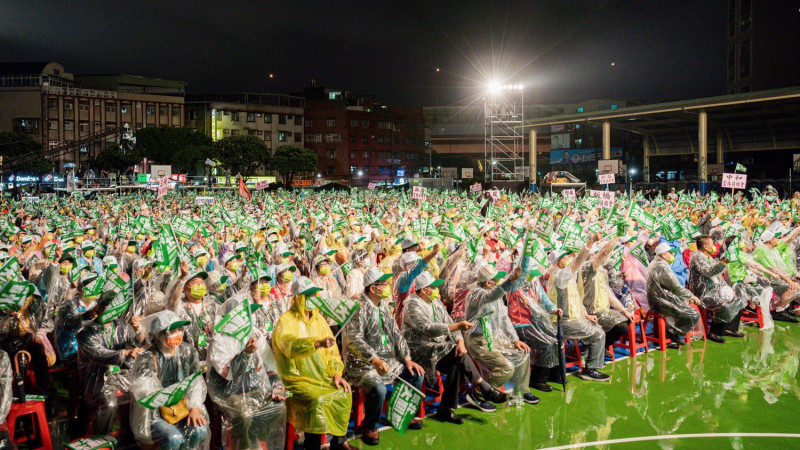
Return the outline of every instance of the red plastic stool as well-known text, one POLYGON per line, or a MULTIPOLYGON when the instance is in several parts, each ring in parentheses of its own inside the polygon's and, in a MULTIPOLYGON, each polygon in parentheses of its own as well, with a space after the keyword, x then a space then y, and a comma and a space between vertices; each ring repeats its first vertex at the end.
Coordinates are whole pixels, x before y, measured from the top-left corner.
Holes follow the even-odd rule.
POLYGON ((566 365, 566 369, 572 368, 577 366, 579 370, 583 370, 583 363, 580 350, 579 344, 579 340, 575 339, 573 340, 575 353, 572 355, 566 355, 566 339, 564 344, 565 348, 565 358, 567 361, 566 365))
MULTIPOLYGON (((285 442, 285 450, 293 450, 293 445, 295 440, 299 437, 294 426, 291 422, 287 420, 286 427, 287 427, 286 431, 285 442)), ((321 437, 321 441, 322 445, 327 444, 327 435, 323 434, 321 437)))
POLYGON ((762 312, 760 306, 756 306, 756 312, 749 311, 748 309, 744 309, 740 320, 744 323, 757 323, 760 329, 764 327, 764 320, 762 312))
POLYGON ((648 346, 645 331, 645 327, 642 321, 640 312, 637 309, 634 313, 634 321, 628 324, 628 334, 621 336, 619 340, 611 345, 608 349, 612 356, 612 361, 615 361, 614 347, 624 348, 628 349, 631 357, 635 357, 639 349, 644 349, 644 353, 648 353, 648 346), (637 337, 636 328, 637 323, 639 326, 639 333, 640 341, 637 337))
POLYGON ((653 320, 653 327, 657 327, 657 334, 656 336, 645 334, 646 341, 652 341, 657 343, 660 351, 666 351, 667 346, 672 340, 666 337, 666 321, 662 316, 650 310, 645 316, 644 322, 642 325, 643 330, 646 330, 648 321, 653 320))
POLYGON ((27 401, 23 403, 12 403, 10 409, 7 419, 10 439, 16 444, 24 444, 29 448, 53 449, 52 445, 51 438, 43 401, 27 401), (32 435, 29 431, 25 426, 25 436, 19 439, 15 435, 18 420, 30 416, 33 426, 32 435), (35 441, 40 443, 39 447, 30 447, 31 443, 35 441))
POLYGON ((696 310, 700 314, 701 322, 701 331, 690 331, 686 333, 685 340, 688 344, 692 337, 696 335, 701 335, 704 342, 707 338, 706 334, 705 321, 705 315, 704 310, 702 311, 697 305, 691 304, 690 307, 696 310))

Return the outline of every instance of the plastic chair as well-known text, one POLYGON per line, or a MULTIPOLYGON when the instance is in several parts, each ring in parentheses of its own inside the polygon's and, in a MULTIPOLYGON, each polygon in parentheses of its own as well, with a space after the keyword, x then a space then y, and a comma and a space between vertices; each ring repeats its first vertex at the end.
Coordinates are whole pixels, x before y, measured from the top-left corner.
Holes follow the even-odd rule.
POLYGON ((668 345, 672 340, 666 337, 666 321, 662 316, 650 310, 645 316, 644 322, 642 325, 643 330, 646 330, 648 322, 652 319, 652 333, 658 333, 654 335, 645 333, 645 339, 648 341, 656 342, 660 351, 666 351, 668 345))
POLYGON ((764 318, 760 307, 758 305, 756 308, 756 312, 753 312, 747 309, 744 309, 740 320, 744 323, 757 323, 760 329, 764 327, 764 318))
MULTIPOLYGON (((285 450, 293 450, 294 441, 299 437, 294 426, 292 422, 287 420, 286 424, 287 430, 286 428, 285 445, 285 450)), ((327 435, 323 433, 321 440, 321 444, 327 444, 327 435)))
POLYGON ((628 333, 620 337, 618 341, 610 345, 608 349, 612 356, 612 361, 616 360, 615 355, 613 350, 615 347, 628 349, 631 357, 635 357, 639 349, 644 349, 645 354, 649 351, 645 332, 645 327, 642 321, 640 312, 636 309, 634 312, 634 321, 628 324, 628 333), (639 333, 640 341, 637 337, 636 326, 639 325, 639 333))
POLYGON ((24 444, 26 448, 32 448, 53 449, 52 445, 50 433, 45 410, 45 406, 43 401, 27 401, 23 403, 12 403, 10 409, 7 419, 10 439, 16 444, 24 444), (26 418, 30 418, 32 425, 32 430, 25 426, 23 427, 24 436, 17 438, 16 435, 18 420, 26 418))
POLYGON ((686 334, 685 339, 686 343, 690 342, 691 338, 696 335, 701 335, 704 342, 707 338, 706 327, 705 328, 706 318, 705 309, 702 310, 696 305, 693 304, 689 306, 696 310, 700 314, 701 326, 701 331, 690 331, 686 334))
POLYGON ((574 348, 574 354, 570 355, 566 353, 567 348, 565 339, 565 350, 566 368, 567 370, 576 366, 581 372, 583 368, 583 362, 580 351, 579 340, 573 338, 574 348))

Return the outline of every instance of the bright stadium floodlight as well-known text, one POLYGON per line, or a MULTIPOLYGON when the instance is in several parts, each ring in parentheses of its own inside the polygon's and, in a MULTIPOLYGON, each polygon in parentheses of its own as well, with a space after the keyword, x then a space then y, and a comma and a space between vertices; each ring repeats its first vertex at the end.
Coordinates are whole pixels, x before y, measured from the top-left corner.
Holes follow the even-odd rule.
POLYGON ((498 92, 502 89, 501 85, 496 81, 492 80, 494 81, 489 82, 488 88, 490 93, 494 94, 498 92))

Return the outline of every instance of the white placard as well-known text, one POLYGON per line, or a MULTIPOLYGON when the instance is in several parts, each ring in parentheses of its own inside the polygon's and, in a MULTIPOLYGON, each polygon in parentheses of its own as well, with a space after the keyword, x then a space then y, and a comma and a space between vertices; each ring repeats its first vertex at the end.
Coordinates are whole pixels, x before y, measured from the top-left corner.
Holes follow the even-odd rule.
POLYGON ((426 188, 419 186, 413 186, 412 191, 412 198, 415 199, 423 199, 425 195, 426 188))
POLYGON ((575 189, 566 189, 561 192, 566 202, 571 202, 575 200, 576 196, 576 194, 575 189))
POLYGON ((255 188, 257 190, 262 190, 268 188, 268 187, 270 183, 269 181, 260 181, 256 183, 255 188))
POLYGON ((36 196, 34 197, 24 197, 25 200, 29 202, 37 203, 40 201, 40 197, 36 196))
POLYGON ((483 190, 482 189, 482 187, 481 183, 477 183, 470 186, 470 191, 474 192, 483 190))
POLYGON ((462 168, 462 179, 468 179, 473 178, 473 168, 462 168))
POLYGON ((589 195, 600 198, 600 205, 604 208, 612 208, 614 204, 615 200, 615 191, 591 190, 589 195))
POLYGON ((374 183, 369 183, 368 185, 368 189, 370 190, 374 190, 376 188, 376 184, 374 183))
POLYGON ((206 204, 213 205, 215 202, 215 198, 210 196, 199 196, 195 198, 195 204, 200 205, 206 204))
POLYGON ((742 174, 724 173, 722 177, 722 188, 745 189, 747 180, 747 174, 742 174))
POLYGON ((599 184, 603 185, 614 184, 615 184, 615 175, 612 173, 608 174, 601 174, 598 176, 599 180, 599 184))
POLYGON ((499 200, 501 195, 499 190, 490 190, 492 191, 488 191, 491 199, 494 201, 495 201, 499 200))

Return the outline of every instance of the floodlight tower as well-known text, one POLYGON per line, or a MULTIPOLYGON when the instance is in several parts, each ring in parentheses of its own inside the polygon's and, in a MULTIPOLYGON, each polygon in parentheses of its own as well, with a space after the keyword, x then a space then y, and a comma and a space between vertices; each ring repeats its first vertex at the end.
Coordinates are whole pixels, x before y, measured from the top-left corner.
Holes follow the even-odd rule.
POLYGON ((523 85, 519 84, 503 85, 497 82, 491 82, 485 100, 485 155, 486 181, 522 181, 524 177, 525 156, 523 128, 524 94, 523 85))

